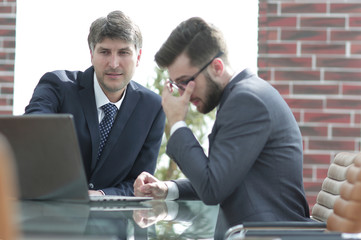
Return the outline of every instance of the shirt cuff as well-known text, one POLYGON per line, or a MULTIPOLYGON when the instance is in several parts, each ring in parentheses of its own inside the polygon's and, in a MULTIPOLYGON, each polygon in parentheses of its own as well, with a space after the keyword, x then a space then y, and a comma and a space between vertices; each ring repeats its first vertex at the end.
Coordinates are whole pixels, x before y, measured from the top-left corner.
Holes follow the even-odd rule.
POLYGON ((178 129, 182 127, 187 127, 186 123, 184 122, 186 121, 179 121, 174 124, 173 125, 171 128, 170 132, 170 136, 178 129))
POLYGON ((177 202, 173 201, 165 201, 167 208, 167 216, 162 220, 170 221, 174 220, 177 216, 179 211, 179 206, 177 202))
POLYGON ((168 188, 168 192, 165 200, 175 200, 179 198, 179 190, 177 184, 172 181, 165 181, 165 185, 166 184, 168 188))

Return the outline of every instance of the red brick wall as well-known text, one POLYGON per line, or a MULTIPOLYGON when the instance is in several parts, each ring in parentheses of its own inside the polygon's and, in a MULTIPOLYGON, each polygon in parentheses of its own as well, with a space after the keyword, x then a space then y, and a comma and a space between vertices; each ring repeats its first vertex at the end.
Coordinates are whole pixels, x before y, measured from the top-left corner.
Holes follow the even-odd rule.
POLYGON ((13 106, 13 98, 14 76, 15 48, 15 36, 16 14, 16 0, 0 0, 0 114, 12 114, 13 106))
POLYGON ((286 0, 259 0, 259 33, 258 72, 260 76, 267 80, 277 88, 291 108, 302 132, 304 147, 304 185, 311 209, 314 204, 323 180, 326 176, 328 167, 335 154, 341 151, 360 151, 361 127, 361 1, 327 0, 310 0, 306 1, 286 0))

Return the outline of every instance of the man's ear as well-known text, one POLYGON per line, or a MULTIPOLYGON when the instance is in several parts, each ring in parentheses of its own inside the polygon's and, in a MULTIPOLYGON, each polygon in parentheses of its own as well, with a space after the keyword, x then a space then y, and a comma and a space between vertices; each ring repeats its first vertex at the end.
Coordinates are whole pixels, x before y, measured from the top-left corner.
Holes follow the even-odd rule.
POLYGON ((136 65, 138 68, 140 60, 141 59, 142 49, 139 49, 137 56, 137 60, 136 65))
POLYGON ((222 75, 222 74, 224 70, 224 66, 225 68, 223 60, 221 58, 217 58, 215 59, 214 59, 211 65, 212 65, 212 70, 215 75, 218 76, 222 75))
POLYGON ((90 49, 91 63, 93 63, 93 51, 90 49))

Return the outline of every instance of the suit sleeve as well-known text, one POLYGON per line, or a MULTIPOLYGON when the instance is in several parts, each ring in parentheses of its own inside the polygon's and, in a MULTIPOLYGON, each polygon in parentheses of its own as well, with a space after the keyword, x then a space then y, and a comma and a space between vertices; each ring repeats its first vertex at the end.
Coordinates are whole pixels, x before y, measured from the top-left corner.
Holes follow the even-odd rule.
POLYGON ((145 141, 130 172, 127 177, 125 181, 123 181, 116 187, 101 189, 107 195, 115 195, 134 196, 134 190, 133 185, 135 180, 141 172, 146 171, 152 174, 154 174, 157 162, 160 147, 164 131, 165 123, 165 115, 162 108, 160 107, 145 141))
POLYGON ((62 99, 60 80, 55 74, 51 73, 46 73, 40 80, 34 91, 33 95, 28 106, 25 109, 25 114, 44 113, 57 113, 62 99))
POLYGON ((171 158, 175 160, 182 171, 192 184, 192 186, 200 199, 207 204, 219 204, 230 195, 243 180, 254 163, 265 144, 268 138, 270 131, 270 119, 268 111, 264 103, 256 96, 251 93, 243 92, 229 96, 229 97, 217 114, 217 119, 212 133, 209 140, 209 153, 207 157, 202 148, 189 128, 179 128, 171 137, 167 146, 167 153, 171 158))

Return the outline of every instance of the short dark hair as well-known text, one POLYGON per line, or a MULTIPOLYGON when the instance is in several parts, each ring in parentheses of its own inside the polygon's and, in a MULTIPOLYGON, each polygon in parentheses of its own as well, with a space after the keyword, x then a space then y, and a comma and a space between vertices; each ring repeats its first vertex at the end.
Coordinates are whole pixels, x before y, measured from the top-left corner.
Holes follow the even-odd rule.
POLYGON ((190 59, 190 65, 199 67, 203 64, 208 61, 221 51, 223 52, 222 58, 226 65, 228 62, 228 54, 226 44, 222 33, 213 25, 206 22, 201 18, 197 17, 193 17, 179 24, 172 32, 168 38, 163 44, 156 54, 155 57, 155 61, 160 68, 165 68, 171 65, 178 56, 184 52, 190 59))
POLYGON ((142 35, 140 30, 138 26, 127 16, 123 12, 119 11, 113 11, 108 14, 107 17, 101 17, 96 20, 91 24, 89 33, 88 38, 88 42, 89 48, 92 52, 94 49, 96 44, 102 42, 105 38, 116 39, 120 39, 125 41, 129 43, 133 43, 138 51, 138 49, 142 48, 142 35))

